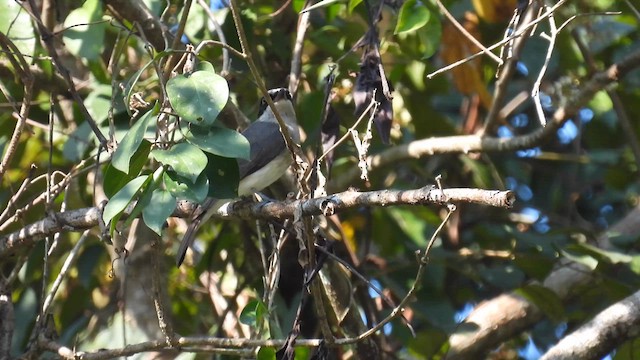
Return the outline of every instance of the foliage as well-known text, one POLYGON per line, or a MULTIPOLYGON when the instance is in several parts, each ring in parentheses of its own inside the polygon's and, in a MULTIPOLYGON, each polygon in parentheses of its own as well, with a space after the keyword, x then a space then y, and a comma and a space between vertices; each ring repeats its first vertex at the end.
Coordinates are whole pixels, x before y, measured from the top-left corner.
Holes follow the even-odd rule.
MULTIPOLYGON (((616 86, 602 87, 568 118, 555 121, 556 110, 570 108, 593 74, 619 62, 639 48, 638 20, 623 1, 567 2, 553 11, 556 24, 568 23, 557 35, 551 56, 544 61, 553 27, 547 20, 507 51, 519 53, 511 69, 483 55, 440 75, 427 76, 447 65, 479 51, 445 16, 435 1, 321 1, 305 14, 305 1, 295 0, 289 5, 260 0, 240 4, 247 49, 238 41, 238 30, 226 1, 196 2, 187 10, 182 2, 145 1, 152 14, 168 31, 138 23, 138 14, 119 1, 54 2, 56 16, 41 17, 55 36, 47 38, 27 11, 28 3, 0 0, 0 32, 14 43, 20 54, 10 54, 6 45, 0 58, 0 83, 9 111, 0 112, 0 150, 14 156, 0 175, 0 261, 3 273, 0 294, 10 292, 15 314, 11 355, 42 353, 47 347, 30 339, 39 325, 58 335, 47 337, 74 350, 93 351, 163 338, 173 332, 185 336, 293 340, 322 338, 321 321, 330 321, 335 338, 355 337, 382 321, 411 289, 427 244, 436 233, 424 274, 404 311, 405 320, 397 318, 368 340, 336 347, 236 346, 225 356, 289 357, 299 359, 330 350, 345 358, 377 348, 384 358, 444 358, 454 345, 452 334, 474 329, 462 320, 477 305, 509 293, 534 305, 541 313, 536 319, 481 349, 475 357, 524 358, 530 345, 542 352, 606 307, 634 293, 640 283, 639 230, 616 226, 637 208, 640 155, 638 115, 640 72, 628 72, 616 86), (305 233, 319 243, 315 258, 324 267, 317 278, 325 292, 322 302, 302 289, 306 278, 318 269, 303 269, 299 262, 306 255, 295 238, 277 240, 282 224, 272 221, 219 220, 204 226, 185 265, 177 269, 172 263, 189 216, 179 208, 183 201, 202 203, 207 197, 232 198, 237 194, 238 160, 250 157, 249 143, 236 129, 244 125, 228 108, 235 106, 250 119, 255 118, 263 82, 267 88, 296 86, 296 115, 304 132, 303 155, 310 157, 321 147, 322 121, 330 115, 340 119, 339 137, 357 122, 356 104, 378 101, 376 120, 393 111, 391 129, 379 126, 368 150, 379 161, 370 163, 368 182, 358 179, 359 148, 349 140, 336 146, 326 190, 335 194, 349 188, 410 190, 432 184, 440 174, 443 187, 512 190, 518 199, 513 209, 493 208, 475 203, 460 203, 442 232, 437 231, 448 211, 441 206, 361 206, 313 223, 319 233, 298 225, 288 234, 305 233), (101 207, 103 226, 91 226, 88 238, 62 223, 55 235, 9 248, 7 236, 45 218, 54 223, 56 211, 101 207), (505 143, 542 131, 531 90, 541 72, 540 105, 548 123, 547 137, 533 144, 469 151, 463 142, 481 134, 505 143), (555 268, 568 263, 591 274, 561 294, 547 284, 555 268), (9 146, 24 99, 30 104, 27 124, 14 149, 9 146), (36 320, 57 275, 65 275, 46 316, 36 320), (24 57, 35 80, 31 92, 13 58, 24 57), (423 139, 442 138, 432 152, 411 153, 423 139), (67 67, 82 101, 77 101, 57 66, 67 67), (165 304, 166 325, 158 321, 152 298, 165 304), (294 53, 296 34, 305 31, 302 53, 294 53), (98 138, 82 105, 108 141, 98 138), (324 90, 331 71, 337 77, 328 95, 324 90), (172 31, 180 41, 155 42, 172 31), (59 57, 55 60, 44 42, 52 40, 59 57), (296 60, 302 63, 297 86, 294 77, 296 60), (302 17, 308 16, 309 29, 297 27, 302 17), (236 51, 224 52, 227 48, 208 39, 223 41, 236 51), (384 87, 390 87, 394 98, 385 98, 384 87), (620 15, 599 15, 604 11, 622 11, 620 15), (188 12, 185 29, 178 24, 188 12), (210 10, 221 28, 211 23, 210 10)), ((486 46, 503 40, 517 1, 444 1, 444 6, 464 29, 486 46)), ((637 340, 611 344, 608 352, 618 350, 616 358, 638 357, 637 340)), ((288 179, 271 187, 268 196, 284 200, 296 181, 290 173, 288 179)), ((365 135, 367 115, 356 130, 365 135)), ((205 351, 202 343, 181 349, 205 351)))

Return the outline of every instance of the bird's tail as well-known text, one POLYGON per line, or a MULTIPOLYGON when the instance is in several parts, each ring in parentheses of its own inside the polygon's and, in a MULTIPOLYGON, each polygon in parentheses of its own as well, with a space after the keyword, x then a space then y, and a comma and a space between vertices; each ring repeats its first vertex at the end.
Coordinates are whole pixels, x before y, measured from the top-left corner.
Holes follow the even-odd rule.
POLYGON ((176 266, 180 267, 185 257, 187 249, 193 244, 197 231, 199 228, 202 221, 202 217, 197 217, 190 223, 180 245, 179 249, 176 256, 176 266))

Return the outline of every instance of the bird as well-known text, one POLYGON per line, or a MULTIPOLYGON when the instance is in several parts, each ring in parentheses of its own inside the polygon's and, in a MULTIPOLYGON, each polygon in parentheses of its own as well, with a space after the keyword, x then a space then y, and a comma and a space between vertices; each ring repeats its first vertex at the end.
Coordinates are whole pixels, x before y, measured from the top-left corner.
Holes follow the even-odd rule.
MULTIPOLYGON (((242 134, 248 141, 250 145, 250 160, 238 159, 239 175, 238 196, 244 196, 251 195, 264 189, 279 179, 287 170, 291 164, 293 159, 287 147, 279 125, 273 111, 263 97, 260 103, 257 120, 244 130, 242 134)), ((214 198, 207 198, 198 211, 194 214, 180 245, 176 258, 176 266, 180 267, 184 259, 187 250, 193 243, 196 233, 200 226, 208 220, 226 201, 214 198)), ((291 94, 286 88, 278 88, 267 91, 285 123, 292 139, 297 145, 301 139, 291 94)))

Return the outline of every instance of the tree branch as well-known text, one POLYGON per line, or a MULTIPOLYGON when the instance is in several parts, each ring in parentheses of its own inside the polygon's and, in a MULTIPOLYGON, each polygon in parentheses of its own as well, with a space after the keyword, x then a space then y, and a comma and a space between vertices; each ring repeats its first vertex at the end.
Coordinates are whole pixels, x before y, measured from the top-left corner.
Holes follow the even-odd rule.
MULTIPOLYGON (((470 331, 467 327, 462 331, 453 334, 449 339, 450 349, 447 355, 447 360, 481 358, 483 354, 508 339, 530 327, 545 316, 541 310, 525 299, 513 293, 501 295, 478 305, 467 318, 464 323, 474 327, 470 331)), ((589 282, 591 278, 591 270, 585 266, 564 259, 556 269, 551 272, 544 281, 542 285, 554 292, 562 300, 566 300, 574 293, 574 289, 589 282)), ((623 219, 598 237, 597 242, 598 246, 604 249, 611 248, 608 238, 608 234, 617 234, 623 236, 638 236, 640 232, 640 207, 637 207, 623 219)))
POLYGON ((640 333, 640 290, 623 300, 608 307, 592 319, 570 334, 566 336, 544 354, 541 360, 554 360, 575 359, 594 360, 601 359, 627 340, 637 337, 640 333))
MULTIPOLYGON (((232 219, 278 219, 293 218, 298 209, 302 209, 302 216, 308 216, 333 213, 355 207, 364 206, 385 206, 405 204, 412 205, 459 203, 467 202, 497 207, 511 207, 515 200, 515 195, 510 191, 485 190, 477 189, 449 189, 439 190, 432 186, 428 186, 419 189, 409 190, 387 190, 367 192, 360 192, 351 190, 329 196, 305 200, 290 200, 279 202, 270 202, 252 203, 240 200, 229 204, 224 210, 213 217, 232 219)), ((0 237, 0 261, 20 249, 31 247, 43 237, 63 231, 81 231, 98 225, 98 220, 101 215, 99 208, 91 207, 53 214, 45 219, 38 221, 10 234, 0 237)), ((191 217, 191 212, 185 205, 173 215, 179 217, 191 217)))

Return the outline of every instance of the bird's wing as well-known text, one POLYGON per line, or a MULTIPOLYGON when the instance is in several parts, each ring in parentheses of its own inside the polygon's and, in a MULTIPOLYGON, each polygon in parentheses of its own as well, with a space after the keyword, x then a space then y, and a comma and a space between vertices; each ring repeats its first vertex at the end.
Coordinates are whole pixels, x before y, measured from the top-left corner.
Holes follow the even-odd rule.
POLYGON ((251 145, 250 154, 250 160, 238 159, 240 180, 245 177, 260 169, 275 158, 285 150, 285 143, 277 123, 264 121, 255 122, 244 131, 242 133, 249 141, 251 145))

